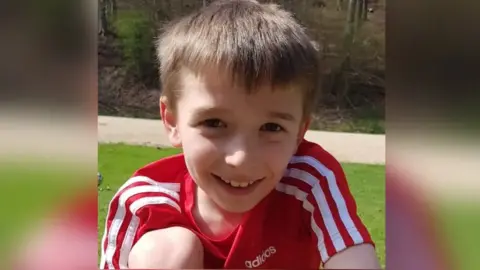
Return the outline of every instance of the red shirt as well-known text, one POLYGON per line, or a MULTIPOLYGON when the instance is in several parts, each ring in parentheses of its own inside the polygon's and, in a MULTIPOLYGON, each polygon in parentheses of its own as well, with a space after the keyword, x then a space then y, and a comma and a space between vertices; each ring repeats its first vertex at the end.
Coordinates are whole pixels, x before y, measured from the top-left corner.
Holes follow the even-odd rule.
POLYGON ((109 269, 127 268, 129 250, 148 231, 175 226, 182 226, 195 232, 204 245, 204 268, 317 268, 335 254, 353 245, 373 242, 369 233, 357 214, 356 204, 349 190, 343 170, 337 160, 318 145, 304 140, 290 162, 284 176, 273 191, 246 215, 237 229, 224 239, 216 240, 209 238, 200 231, 193 218, 192 211, 194 200, 195 184, 188 172, 182 155, 165 158, 141 168, 119 190, 112 200, 109 209, 106 232, 102 241, 102 260, 100 268, 109 269))

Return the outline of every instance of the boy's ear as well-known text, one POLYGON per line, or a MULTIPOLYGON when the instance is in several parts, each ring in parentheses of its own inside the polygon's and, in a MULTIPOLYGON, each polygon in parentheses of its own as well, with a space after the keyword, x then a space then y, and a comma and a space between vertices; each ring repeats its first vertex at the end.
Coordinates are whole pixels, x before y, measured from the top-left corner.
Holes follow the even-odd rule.
POLYGON ((162 96, 161 98, 160 96, 160 110, 161 118, 167 133, 167 135, 172 146, 177 147, 181 147, 181 141, 177 123, 175 113, 167 106, 168 102, 166 96, 162 96))
POLYGON ((301 123, 299 131, 297 138, 297 147, 300 145, 303 140, 306 133, 309 127, 311 121, 311 117, 306 117, 302 123, 301 123))

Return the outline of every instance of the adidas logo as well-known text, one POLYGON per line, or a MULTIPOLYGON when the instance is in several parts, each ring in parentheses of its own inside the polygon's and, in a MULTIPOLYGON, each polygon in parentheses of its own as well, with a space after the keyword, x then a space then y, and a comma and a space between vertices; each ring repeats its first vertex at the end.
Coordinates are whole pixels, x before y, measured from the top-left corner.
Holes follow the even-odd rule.
POLYGON ((264 263, 265 263, 266 259, 276 253, 276 251, 275 247, 271 246, 270 247, 266 249, 263 253, 257 256, 254 260, 250 261, 245 261, 245 264, 246 268, 256 268, 260 266, 264 263))

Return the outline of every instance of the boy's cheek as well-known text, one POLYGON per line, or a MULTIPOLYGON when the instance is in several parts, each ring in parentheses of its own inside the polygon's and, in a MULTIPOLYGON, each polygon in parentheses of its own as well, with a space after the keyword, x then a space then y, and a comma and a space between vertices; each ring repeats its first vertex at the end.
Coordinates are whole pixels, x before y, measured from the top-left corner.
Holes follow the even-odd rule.
POLYGON ((183 152, 188 160, 197 167, 204 167, 214 159, 220 157, 221 149, 215 142, 202 137, 198 134, 192 134, 188 135, 181 136, 182 146, 183 152))

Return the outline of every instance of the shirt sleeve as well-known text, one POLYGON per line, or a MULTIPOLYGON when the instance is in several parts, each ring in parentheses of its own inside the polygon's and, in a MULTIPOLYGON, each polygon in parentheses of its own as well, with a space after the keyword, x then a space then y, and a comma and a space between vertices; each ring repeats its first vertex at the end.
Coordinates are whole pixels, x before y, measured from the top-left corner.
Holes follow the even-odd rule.
POLYGON ((339 162, 330 156, 321 162, 317 159, 312 157, 305 159, 305 163, 308 163, 308 168, 304 169, 302 176, 309 184, 311 188, 307 195, 307 200, 311 206, 312 211, 310 216, 309 225, 313 243, 316 248, 315 256, 318 260, 319 265, 322 265, 334 255, 350 247, 361 244, 367 243, 375 246, 367 229, 357 213, 357 205, 351 193, 343 170, 339 162))
POLYGON ((180 184, 176 183, 160 183, 144 176, 135 176, 122 186, 113 198, 109 205, 104 234, 102 241, 102 253, 100 265, 100 269, 126 269, 128 265, 128 256, 134 244, 146 233, 153 230, 165 228, 173 226, 187 226, 182 211, 180 204, 180 184))

